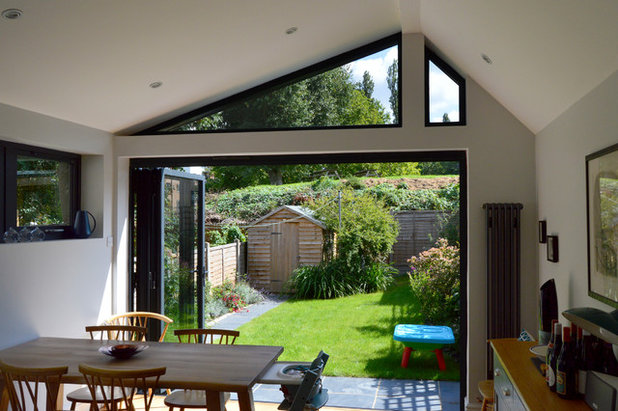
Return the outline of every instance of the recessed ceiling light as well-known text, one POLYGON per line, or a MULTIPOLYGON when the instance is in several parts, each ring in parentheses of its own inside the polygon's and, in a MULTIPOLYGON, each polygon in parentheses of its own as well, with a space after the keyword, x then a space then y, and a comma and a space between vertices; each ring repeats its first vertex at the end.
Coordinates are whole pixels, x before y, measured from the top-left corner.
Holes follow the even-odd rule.
POLYGON ((151 83, 150 82, 149 87, 155 89, 153 88, 158 88, 164 84, 160 81, 156 81, 151 83))
POLYGON ((21 17, 23 13, 21 10, 12 8, 10 9, 6 9, 1 12, 1 16, 6 19, 13 20, 17 19, 21 17))
POLYGON ((289 28, 284 32, 289 35, 294 33, 299 29, 296 27, 291 27, 289 28))
POLYGON ((493 62, 491 58, 487 55, 483 53, 482 55, 481 53, 481 57, 486 63, 491 65, 493 62))

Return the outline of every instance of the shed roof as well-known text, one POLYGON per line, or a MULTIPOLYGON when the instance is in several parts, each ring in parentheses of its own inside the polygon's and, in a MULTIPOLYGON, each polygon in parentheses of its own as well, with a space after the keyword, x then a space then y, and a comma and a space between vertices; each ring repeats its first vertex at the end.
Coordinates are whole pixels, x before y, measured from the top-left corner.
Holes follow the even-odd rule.
MULTIPOLYGON (((273 210, 267 214, 256 220, 249 228, 259 225, 259 223, 272 216, 284 209, 286 209, 296 214, 301 218, 305 219, 320 227, 325 230, 327 229, 326 225, 321 221, 313 217, 313 210, 300 206, 289 205, 285 205, 273 210)), ((292 221, 291 219, 286 221, 292 221)))

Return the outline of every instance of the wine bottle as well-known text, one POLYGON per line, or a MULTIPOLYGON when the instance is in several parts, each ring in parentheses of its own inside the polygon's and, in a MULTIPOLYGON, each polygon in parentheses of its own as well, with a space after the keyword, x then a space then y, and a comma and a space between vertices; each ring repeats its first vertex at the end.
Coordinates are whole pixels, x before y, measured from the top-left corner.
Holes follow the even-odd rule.
POLYGON ((553 352, 555 340, 555 325, 558 321, 557 319, 553 319, 551 325, 551 334, 546 354, 545 369, 544 368, 545 379, 548 386, 549 386, 549 373, 548 371, 550 366, 550 362, 551 356, 553 352))
POLYGON ((572 355, 574 363, 575 385, 575 395, 577 395, 579 383, 579 374, 578 370, 580 350, 580 345, 581 333, 582 329, 575 324, 571 322, 571 335, 572 355))
POLYGON ((580 396, 584 396, 585 395, 588 370, 591 368, 592 362, 592 357, 590 351, 590 335, 588 331, 584 331, 580 328, 578 333, 580 342, 579 344, 578 367, 578 378, 577 383, 578 387, 577 389, 580 396))
POLYGON ((566 399, 574 399, 577 393, 576 384, 576 365, 571 331, 570 327, 564 327, 563 331, 564 341, 556 365, 556 391, 559 397, 566 399))
POLYGON ((554 326, 554 347, 553 347, 549 366, 547 371, 549 380, 548 379, 548 384, 551 391, 556 391, 556 366, 559 355, 562 348, 562 326, 558 321, 554 326))

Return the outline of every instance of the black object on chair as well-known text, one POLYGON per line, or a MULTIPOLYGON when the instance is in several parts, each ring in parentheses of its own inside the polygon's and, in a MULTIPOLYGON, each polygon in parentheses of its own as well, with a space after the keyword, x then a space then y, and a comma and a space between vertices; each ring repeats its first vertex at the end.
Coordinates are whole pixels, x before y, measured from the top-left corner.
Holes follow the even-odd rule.
POLYGON ((281 385, 281 390, 284 394, 284 399, 277 409, 281 410, 297 411, 308 410, 318 410, 328 402, 328 390, 322 387, 321 375, 330 356, 322 351, 321 351, 311 364, 304 371, 304 376, 300 385, 281 385))

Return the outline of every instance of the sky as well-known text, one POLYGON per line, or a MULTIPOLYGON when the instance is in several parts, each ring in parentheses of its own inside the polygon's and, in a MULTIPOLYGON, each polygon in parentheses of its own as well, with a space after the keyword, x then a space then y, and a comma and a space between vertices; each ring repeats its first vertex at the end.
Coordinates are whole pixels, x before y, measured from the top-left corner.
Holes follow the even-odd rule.
POLYGON ((387 75, 389 66, 398 58, 398 51, 396 46, 395 46, 350 63, 350 65, 353 81, 358 82, 362 81, 364 72, 368 71, 372 78, 375 86, 372 97, 377 99, 391 116, 393 120, 393 116, 389 101, 390 95, 390 91, 387 84, 387 75))
MULTIPOLYGON (((373 97, 380 101, 388 113, 392 116, 392 112, 389 101, 390 93, 387 83, 387 78, 388 68, 394 60, 398 58, 398 51, 396 46, 392 47, 350 63, 351 74, 354 82, 362 81, 363 74, 366 70, 370 73, 375 85, 373 97)), ((430 118, 432 122, 442 122, 443 114, 448 113, 450 121, 459 121, 458 98, 458 85, 431 62, 430 67, 430 118)))

